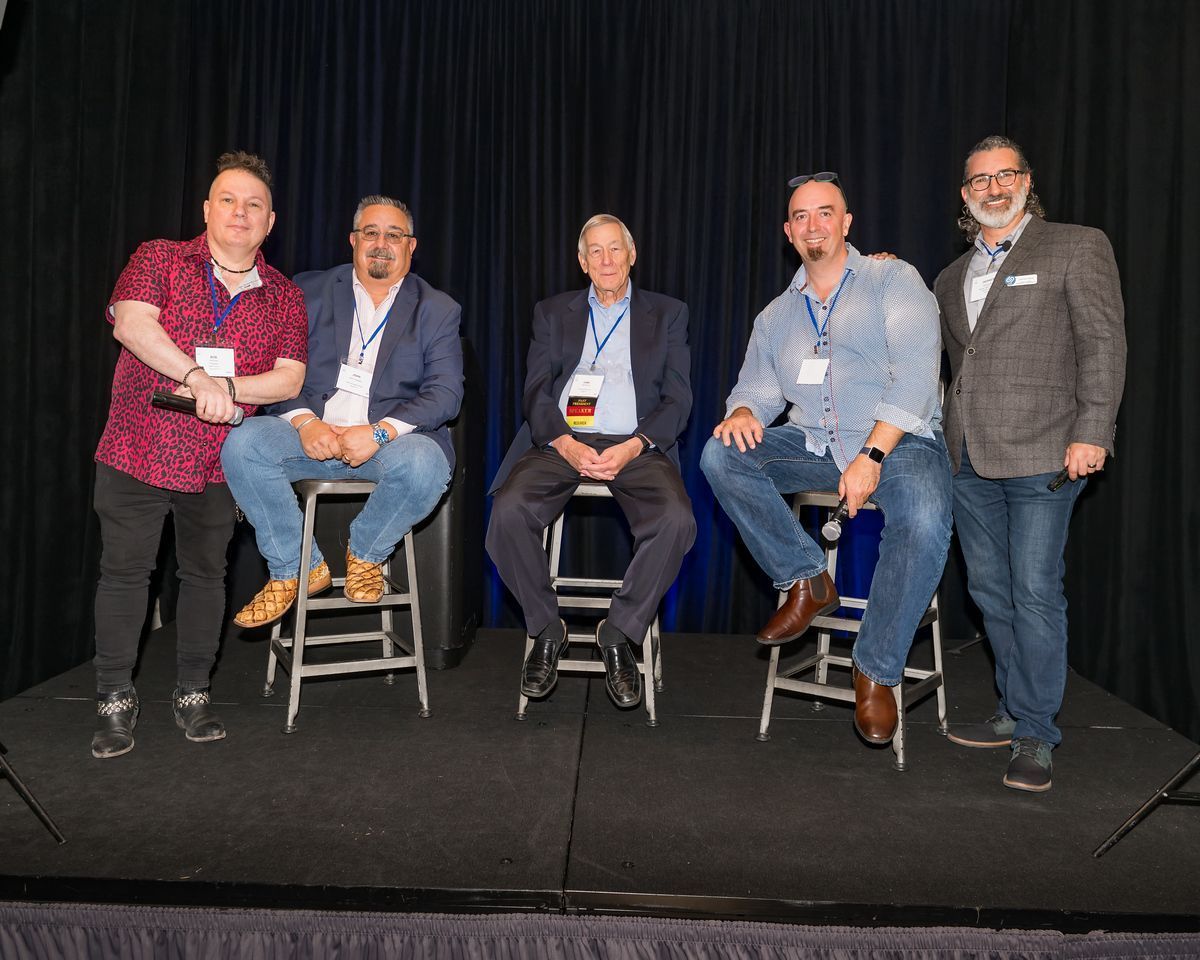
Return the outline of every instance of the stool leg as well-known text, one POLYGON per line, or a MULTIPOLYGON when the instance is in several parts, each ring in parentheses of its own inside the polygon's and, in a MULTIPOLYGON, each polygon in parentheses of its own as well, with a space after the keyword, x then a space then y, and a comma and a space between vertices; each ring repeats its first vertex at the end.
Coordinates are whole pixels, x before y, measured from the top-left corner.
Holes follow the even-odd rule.
POLYGON ((264 698, 273 696, 275 692, 273 688, 275 680, 278 660, 275 650, 275 644, 281 640, 282 634, 282 622, 278 621, 273 625, 268 644, 269 648, 269 654, 266 678, 261 694, 264 698))
POLYGON ((660 623, 657 615, 650 626, 650 634, 652 642, 653 660, 653 679, 656 694, 664 691, 660 623))
POLYGON ((418 717, 427 718, 431 715, 429 706, 424 657, 423 639, 415 558, 414 540, 411 529, 405 536, 404 543, 406 558, 414 650, 413 651, 416 669, 420 707, 418 717))
POLYGON ((896 770, 902 772, 906 770, 905 749, 906 724, 903 685, 903 680, 893 688, 893 694, 896 701, 898 716, 896 732, 892 742, 893 751, 895 755, 894 766, 896 770))
MULTIPOLYGON (((519 721, 525 721, 527 718, 527 712, 528 698, 521 692, 519 696, 518 708, 515 719, 519 721)), ((532 651, 534 643, 534 638, 526 636, 525 652, 522 661, 522 670, 525 661, 529 656, 532 651)))
MULTIPOLYGON (((936 691, 938 715, 938 731, 943 735, 948 734, 947 701, 943 663, 940 622, 940 616, 936 615, 931 624, 934 662, 934 669, 940 679, 936 691)), ((931 604, 937 611, 938 599, 935 591, 931 604)))
MULTIPOLYGON (((380 609, 382 640, 382 656, 389 659, 395 655, 395 645, 391 638, 394 631, 393 609, 388 605, 380 609)), ((393 592, 390 578, 391 574, 391 562, 390 557, 381 567, 384 579, 384 595, 387 596, 393 592)), ((394 685, 395 681, 395 673, 389 670, 384 677, 385 684, 394 685)))
POLYGON ((770 722, 780 651, 780 646, 772 646, 771 651, 765 689, 764 699, 759 731, 755 739, 760 742, 766 742, 770 740, 768 729, 770 722))
POLYGON ((289 698, 287 720, 283 730, 285 734, 294 733, 297 728, 295 722, 299 707, 304 655, 304 644, 306 636, 308 599, 307 578, 310 566, 315 524, 317 494, 307 494, 304 499, 304 519, 298 573, 299 581, 289 667, 289 698))
POLYGON ((652 635, 652 631, 649 627, 643 641, 643 662, 641 668, 643 679, 644 693, 648 717, 646 722, 648 727, 654 727, 658 726, 656 711, 655 694, 656 684, 654 675, 655 649, 655 645, 652 635))

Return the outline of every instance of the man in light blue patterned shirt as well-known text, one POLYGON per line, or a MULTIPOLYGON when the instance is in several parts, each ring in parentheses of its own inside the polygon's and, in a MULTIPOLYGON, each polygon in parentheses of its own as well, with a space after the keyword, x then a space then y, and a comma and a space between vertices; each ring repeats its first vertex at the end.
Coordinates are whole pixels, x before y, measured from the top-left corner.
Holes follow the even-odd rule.
POLYGON ((711 486, 761 567, 789 597, 758 635, 759 643, 775 646, 800 636, 817 616, 835 611, 841 603, 819 546, 796 521, 784 496, 799 491, 838 488, 852 518, 868 499, 883 511, 885 527, 867 608, 853 652, 856 730, 871 744, 887 744, 894 735, 898 718, 892 687, 900 683, 914 633, 942 574, 951 531, 951 488, 948 456, 940 430, 938 382, 941 347, 937 304, 915 269, 902 261, 867 259, 845 241, 852 219, 835 173, 795 177, 784 232, 803 260, 789 287, 757 316, 739 380, 727 401, 726 414, 703 451, 701 464, 711 486), (787 408, 787 423, 773 428, 770 424, 787 408))

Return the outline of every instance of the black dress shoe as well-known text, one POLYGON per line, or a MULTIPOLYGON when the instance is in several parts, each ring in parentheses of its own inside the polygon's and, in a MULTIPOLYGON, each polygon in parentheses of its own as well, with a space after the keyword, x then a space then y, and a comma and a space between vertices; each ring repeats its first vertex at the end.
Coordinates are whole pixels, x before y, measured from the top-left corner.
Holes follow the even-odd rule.
POLYGON ((194 742, 208 742, 225 738, 226 731, 222 722, 212 711, 209 689, 190 690, 176 687, 173 697, 173 713, 177 726, 184 730, 187 739, 194 742))
MULTIPOLYGON (((615 645, 600 646, 605 668, 606 689, 609 696, 618 707, 625 708, 633 707, 640 703, 642 696, 642 680, 632 648, 627 640, 615 645)), ((598 644, 601 630, 607 622, 602 620, 597 629, 598 644)))
POLYGON ((136 725, 139 708, 136 692, 132 687, 127 690, 114 693, 97 693, 98 728, 93 736, 91 749, 93 757, 103 759, 119 756, 129 752, 134 746, 133 730, 136 725))
POLYGON ((524 696, 532 698, 541 698, 547 696, 556 684, 558 677, 557 663, 559 659, 567 649, 568 643, 565 624, 560 618, 557 622, 562 632, 561 639, 555 636, 545 637, 541 635, 534 640, 533 647, 524 663, 522 673, 521 691, 524 696))

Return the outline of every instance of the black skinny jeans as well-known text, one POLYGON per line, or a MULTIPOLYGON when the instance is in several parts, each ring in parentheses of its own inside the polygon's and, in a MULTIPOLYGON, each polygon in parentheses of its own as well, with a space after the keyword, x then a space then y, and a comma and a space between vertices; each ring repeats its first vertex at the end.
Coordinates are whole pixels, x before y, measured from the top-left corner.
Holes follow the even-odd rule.
POLYGON ((97 691, 107 694, 130 686, 148 602, 148 584, 155 565, 164 520, 170 511, 174 516, 180 585, 176 624, 177 644, 177 678, 182 683, 207 685, 217 652, 224 618, 226 556, 235 521, 233 500, 226 483, 210 484, 200 493, 184 493, 151 486, 105 464, 97 464, 94 506, 100 520, 102 539, 100 574, 95 603, 97 691))

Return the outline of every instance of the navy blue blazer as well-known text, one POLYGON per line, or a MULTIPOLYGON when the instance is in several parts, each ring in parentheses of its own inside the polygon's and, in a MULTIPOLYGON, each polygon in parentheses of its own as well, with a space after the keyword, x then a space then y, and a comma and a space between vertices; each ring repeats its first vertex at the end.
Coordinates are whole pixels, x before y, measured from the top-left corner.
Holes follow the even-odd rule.
MULTIPOLYGON (((438 442, 453 469, 455 458, 446 424, 458 414, 463 395, 463 364, 459 329, 462 311, 458 303, 411 272, 405 278, 389 312, 387 325, 384 329, 370 391, 368 414, 371 423, 390 416, 411 424, 438 442)), ((327 400, 335 394, 340 365, 349 351, 354 322, 353 264, 346 264, 328 270, 301 273, 294 278, 303 293, 309 319, 308 338, 308 362, 304 384, 298 398, 270 406, 269 413, 278 415, 306 407, 320 414, 327 400)))
MULTIPOLYGON (((678 466, 677 440, 685 429, 692 405, 687 306, 679 300, 634 286, 630 306, 630 354, 638 423, 636 432, 642 433, 678 466)), ((581 360, 588 328, 588 288, 546 299, 535 306, 522 407, 526 420, 506 454, 488 493, 495 493, 519 458, 532 446, 542 446, 571 431, 559 407, 559 396, 581 360)))

